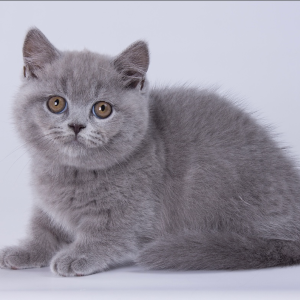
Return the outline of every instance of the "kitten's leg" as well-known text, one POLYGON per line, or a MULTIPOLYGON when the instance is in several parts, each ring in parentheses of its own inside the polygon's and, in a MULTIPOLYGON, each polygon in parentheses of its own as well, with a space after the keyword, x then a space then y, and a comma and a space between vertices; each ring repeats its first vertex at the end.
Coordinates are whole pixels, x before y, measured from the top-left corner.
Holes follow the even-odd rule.
POLYGON ((252 238, 245 237, 231 232, 213 232, 176 235, 171 235, 160 238, 148 244, 141 252, 137 260, 138 264, 150 269, 177 269, 182 270, 186 269, 203 270, 203 269, 212 270, 231 269, 229 270, 242 269, 251 269, 290 265, 300 263, 300 241, 291 241, 274 239, 252 238))
POLYGON ((130 250, 120 237, 119 242, 114 242, 110 243, 106 237, 103 237, 102 241, 88 237, 87 239, 75 242, 75 243, 57 253, 51 261, 51 270, 55 273, 61 276, 81 276, 93 274, 104 270, 115 264, 125 263, 126 262, 134 259, 131 249, 130 250))
POLYGON ((48 266, 51 259, 58 249, 69 241, 62 231, 54 226, 48 216, 38 208, 35 208, 30 224, 30 229, 28 238, 22 241, 18 246, 8 247, 0 251, 0 268, 17 269, 22 269, 40 267, 48 266))
POLYGON ((74 242, 63 249, 56 254, 51 261, 50 266, 53 272, 61 276, 81 276, 96 273, 104 270, 112 266, 119 265, 124 263, 133 262, 138 252, 139 247, 139 243, 136 237, 135 218, 129 210, 129 215, 119 206, 120 211, 116 209, 114 210, 97 210, 88 214, 81 214, 80 219, 80 223, 76 229, 76 236, 74 242))
POLYGON ((73 243, 56 254, 53 258, 50 265, 52 271, 61 276, 84 276, 100 272, 112 266, 135 260, 137 250, 131 236, 119 234, 113 236, 104 233, 99 241, 99 236, 97 237, 89 235, 83 236, 73 243))

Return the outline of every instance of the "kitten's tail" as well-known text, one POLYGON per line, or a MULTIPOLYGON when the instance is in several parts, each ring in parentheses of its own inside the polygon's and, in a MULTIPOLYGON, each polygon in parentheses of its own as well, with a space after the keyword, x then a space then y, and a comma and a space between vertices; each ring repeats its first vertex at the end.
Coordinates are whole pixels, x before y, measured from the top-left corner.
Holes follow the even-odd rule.
POLYGON ((191 233, 182 235, 170 235, 162 237, 146 245, 141 252, 138 258, 137 263, 149 269, 166 269, 189 270, 222 270, 250 269, 289 265, 300 263, 300 241, 288 241, 276 239, 271 239, 247 238, 238 234, 233 233, 215 232, 204 233, 206 234, 195 234, 191 233))

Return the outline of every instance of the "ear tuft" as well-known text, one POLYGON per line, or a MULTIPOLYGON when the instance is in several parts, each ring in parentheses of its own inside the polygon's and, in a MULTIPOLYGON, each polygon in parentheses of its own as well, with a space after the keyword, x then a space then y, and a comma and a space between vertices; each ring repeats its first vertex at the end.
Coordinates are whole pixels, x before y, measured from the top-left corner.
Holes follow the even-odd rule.
POLYGON ((28 31, 23 46, 23 57, 25 66, 24 69, 24 77, 30 76, 37 77, 37 71, 42 68, 47 64, 58 58, 60 56, 60 52, 54 47, 40 30, 36 28, 33 28, 28 31))
POLYGON ((142 41, 138 41, 131 45, 118 56, 115 59, 113 63, 115 68, 122 76, 125 87, 130 88, 135 88, 141 81, 141 90, 144 80, 145 76, 149 66, 149 52, 148 47, 146 42, 142 41))

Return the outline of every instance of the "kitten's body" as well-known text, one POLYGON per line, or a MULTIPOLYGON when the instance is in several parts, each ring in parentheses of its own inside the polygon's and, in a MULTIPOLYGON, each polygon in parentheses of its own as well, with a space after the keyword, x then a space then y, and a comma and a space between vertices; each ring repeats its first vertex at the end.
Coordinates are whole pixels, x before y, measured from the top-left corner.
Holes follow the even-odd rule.
POLYGON ((51 62, 38 69, 28 63, 27 72, 31 72, 36 78, 26 79, 18 100, 22 108, 17 114, 18 127, 25 140, 30 141, 32 158, 32 180, 36 193, 35 209, 32 219, 30 237, 19 246, 4 250, 0 258, 0 266, 11 268, 24 268, 51 264, 52 271, 64 276, 87 275, 127 261, 133 261, 151 268, 202 269, 230 269, 266 267, 300 263, 300 177, 292 163, 270 137, 269 133, 255 122, 251 117, 225 99, 207 91, 182 88, 153 89, 148 94, 148 83, 143 80, 148 67, 142 50, 137 51, 137 44, 115 59, 87 52, 67 52, 60 56, 46 43, 52 57, 51 62), (33 112, 28 111, 28 99, 36 99, 35 103, 52 93, 62 95, 69 101, 67 115, 52 116, 43 105, 34 104, 33 112), (111 117, 98 121, 90 113, 93 102, 105 99, 116 108, 111 117), (66 133, 67 124, 70 119, 86 126, 74 139, 74 134, 66 133), (139 66, 131 79, 132 71, 124 77, 123 69, 129 69, 124 59, 139 66), (130 57, 131 53, 140 58, 138 63, 130 57))

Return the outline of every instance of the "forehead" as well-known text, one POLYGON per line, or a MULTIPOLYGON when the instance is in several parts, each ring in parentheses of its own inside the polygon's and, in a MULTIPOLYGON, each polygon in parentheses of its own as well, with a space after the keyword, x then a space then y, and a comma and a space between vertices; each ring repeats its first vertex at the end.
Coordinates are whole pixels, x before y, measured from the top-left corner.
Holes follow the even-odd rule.
POLYGON ((80 52, 63 52, 62 57, 53 63, 47 71, 46 79, 53 83, 58 92, 62 93, 73 101, 81 101, 84 99, 97 97, 101 91, 105 91, 117 81, 117 74, 112 65, 112 58, 108 56, 98 54, 87 51, 80 52))

